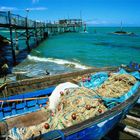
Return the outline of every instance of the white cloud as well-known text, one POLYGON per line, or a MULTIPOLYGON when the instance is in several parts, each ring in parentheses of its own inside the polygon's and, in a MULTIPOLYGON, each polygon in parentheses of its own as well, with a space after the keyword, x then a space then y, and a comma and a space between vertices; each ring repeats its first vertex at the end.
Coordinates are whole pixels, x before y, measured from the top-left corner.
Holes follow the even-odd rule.
MULTIPOLYGON (((25 11, 27 9, 19 9, 15 7, 11 7, 1 6, 0 9, 0 11, 25 11)), ((45 7, 35 7, 33 8, 26 8, 30 10, 28 11, 41 11, 49 9, 45 7)))
POLYGON ((29 9, 31 11, 41 11, 49 9, 45 7, 36 7, 34 8, 26 8, 29 9))
POLYGON ((32 0, 32 3, 36 3, 40 1, 38 0, 32 0))
POLYGON ((109 24, 109 22, 104 20, 95 19, 95 20, 88 21, 85 23, 89 24, 100 25, 101 24, 106 25, 104 24, 109 24))
POLYGON ((1 6, 0 9, 2 11, 11 11, 18 10, 18 8, 14 7, 9 7, 1 6))

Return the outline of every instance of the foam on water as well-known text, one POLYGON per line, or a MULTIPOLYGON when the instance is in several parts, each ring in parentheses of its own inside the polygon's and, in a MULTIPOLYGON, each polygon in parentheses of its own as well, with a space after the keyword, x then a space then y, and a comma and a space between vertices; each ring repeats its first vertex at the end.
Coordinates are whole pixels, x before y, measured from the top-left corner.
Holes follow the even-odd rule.
POLYGON ((84 33, 88 33, 88 31, 81 31, 83 32, 79 32, 83 34, 84 33))
POLYGON ((1 32, 7 33, 11 32, 8 30, 2 30, 1 32))
POLYGON ((43 58, 35 56, 28 55, 28 59, 33 61, 44 62, 49 62, 56 63, 62 65, 67 65, 67 66, 71 65, 75 67, 76 68, 83 69, 87 69, 90 67, 74 62, 73 62, 66 60, 61 59, 49 58, 43 58))

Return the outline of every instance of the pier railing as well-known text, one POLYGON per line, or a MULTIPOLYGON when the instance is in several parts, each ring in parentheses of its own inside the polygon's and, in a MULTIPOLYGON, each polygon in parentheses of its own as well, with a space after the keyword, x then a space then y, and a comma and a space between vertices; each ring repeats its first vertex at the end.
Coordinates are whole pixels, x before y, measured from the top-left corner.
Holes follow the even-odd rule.
POLYGON ((18 44, 19 40, 25 40, 28 51, 32 50, 31 49, 31 43, 30 45, 31 38, 34 38, 34 44, 38 45, 38 43, 50 35, 54 35, 58 33, 71 32, 81 31, 80 30, 83 24, 82 19, 63 19, 53 23, 49 22, 50 23, 41 22, 29 19, 28 19, 27 15, 26 17, 19 16, 21 15, 14 14, 9 11, 0 11, 0 27, 9 29, 9 34, 10 36, 9 43, 11 47, 14 64, 16 62, 15 47, 18 51, 19 49, 19 48, 18 44), (22 33, 21 31, 22 29, 22 33))
POLYGON ((10 25, 24 28, 24 27, 28 26, 28 28, 44 27, 67 27, 78 26, 82 26, 82 19, 69 19, 59 20, 59 22, 57 23, 48 23, 35 21, 28 19, 26 18, 28 17, 23 17, 19 15, 13 14, 8 11, 9 12, 4 11, 0 11, 0 25, 1 27, 5 26, 4 27, 9 25, 10 23, 10 25))
POLYGON ((4 25, 2 26, 6 25, 5 26, 10 24, 14 26, 25 27, 27 26, 28 24, 28 27, 33 28, 36 26, 37 27, 44 27, 45 25, 45 23, 41 22, 34 21, 29 19, 26 18, 28 17, 23 17, 19 15, 13 14, 9 12, 6 12, 0 11, 0 22, 1 26, 4 25), (11 24, 9 21, 10 18, 11 24), (27 21, 27 25, 26 24, 27 21))

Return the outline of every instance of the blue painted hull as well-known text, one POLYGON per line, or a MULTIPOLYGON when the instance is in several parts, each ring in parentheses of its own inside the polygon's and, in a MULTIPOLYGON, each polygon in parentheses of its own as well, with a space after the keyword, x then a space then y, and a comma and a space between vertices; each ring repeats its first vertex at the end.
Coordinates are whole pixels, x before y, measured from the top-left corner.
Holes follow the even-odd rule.
MULTIPOLYGON (((131 91, 122 96, 119 100, 121 100, 119 104, 114 107, 110 109, 106 112, 98 116, 85 121, 78 124, 62 130, 55 130, 42 135, 41 137, 42 139, 43 140, 61 139, 68 140, 91 140, 95 139, 96 140, 100 139, 104 136, 124 117, 137 101, 140 95, 139 84, 139 82, 137 82, 130 91, 131 91), (122 97, 125 96, 126 98, 122 97), (132 94, 129 94, 130 93, 132 94)), ((102 78, 103 80, 105 79, 103 78, 102 78)), ((88 86, 87 83, 86 86, 88 86)))
POLYGON ((41 137, 42 139, 40 140, 51 140, 55 139, 70 140, 98 140, 102 138, 104 136, 120 121, 128 112, 133 106, 138 98, 139 97, 135 98, 133 102, 129 103, 123 108, 119 110, 114 109, 114 111, 109 111, 111 112, 107 115, 104 115, 100 117, 98 117, 94 119, 92 119, 88 122, 82 123, 71 127, 70 129, 66 130, 55 130, 42 135, 41 137))
POLYGON ((97 124, 92 125, 92 126, 85 129, 69 136, 65 137, 66 140, 75 140, 73 139, 77 140, 79 139, 82 140, 86 140, 84 139, 88 140, 95 139, 95 140, 100 139, 108 132, 113 128, 115 124, 119 122, 122 116, 121 114, 117 115, 116 115, 112 117, 107 120, 105 120, 97 124))
MULTIPOLYGON (((127 100, 117 105, 111 109, 100 115, 93 118, 91 118, 80 123, 62 130, 57 130, 51 131, 45 134, 41 135, 41 140, 51 140, 55 139, 74 140, 91 140, 96 139, 94 140, 100 139, 116 125, 127 113, 133 106, 136 102, 138 99, 140 95, 140 91, 133 90, 133 92, 134 94, 129 95, 129 99, 128 97, 127 100)), ((48 101, 46 97, 46 100, 38 100, 23 102, 10 105, 12 106, 5 105, 5 107, 1 108, 0 113, 1 120, 12 116, 19 115, 32 112, 38 110, 39 108, 40 110, 39 105, 41 105, 45 106, 47 101, 48 101), (5 108, 8 107, 10 108, 5 108)), ((7 98, 9 99, 22 98, 20 99, 27 98, 41 96, 49 95, 54 89, 54 87, 53 87, 33 92, 26 93, 9 97, 7 98)), ((101 80, 105 80, 104 78, 101 80)))
POLYGON ((20 115, 21 115, 37 111, 41 109, 41 107, 47 106, 46 105, 46 101, 47 103, 48 99, 47 97, 43 99, 29 100, 27 101, 23 100, 22 102, 22 99, 29 98, 35 98, 41 96, 47 96, 51 94, 55 87, 51 87, 49 88, 40 90, 32 92, 25 93, 13 96, 10 96, 6 98, 1 98, 1 100, 8 100, 17 99, 21 99, 21 101, 9 103, 0 103, 1 108, 0 109, 0 120, 2 120, 13 117, 20 115))

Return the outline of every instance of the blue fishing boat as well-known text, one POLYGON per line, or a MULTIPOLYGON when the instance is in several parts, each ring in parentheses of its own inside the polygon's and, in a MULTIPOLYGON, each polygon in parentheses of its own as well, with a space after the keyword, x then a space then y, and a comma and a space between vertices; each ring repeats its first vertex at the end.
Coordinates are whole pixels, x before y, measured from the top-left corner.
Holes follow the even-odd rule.
MULTIPOLYGON (((39 110, 47 105, 46 102, 48 102, 48 98, 59 83, 62 83, 67 81, 74 82, 89 89, 93 90, 102 85, 108 78, 110 72, 115 72, 119 70, 116 68, 93 68, 95 69, 90 69, 82 71, 70 73, 63 74, 61 75, 49 76, 31 79, 19 81, 18 82, 6 84, 5 86, 1 87, 1 95, 5 96, 0 98, 1 102, 0 119, 1 119, 0 127, 2 131, 0 135, 5 134, 5 128, 10 129, 17 127, 17 129, 19 124, 15 122, 20 118, 24 120, 26 117, 26 123, 31 124, 29 119, 27 123, 28 114, 32 114, 38 111, 40 114, 39 110), (78 81, 76 77, 85 75, 90 74, 90 81, 89 79, 78 81), (12 125, 10 120, 13 120, 12 125), (2 126, 1 124, 6 124, 2 126)), ((102 98, 105 104, 109 109, 105 112, 99 115, 88 119, 77 124, 71 126, 64 129, 50 131, 47 133, 41 134, 37 137, 33 137, 30 139, 36 138, 40 138, 46 140, 60 139, 71 140, 76 139, 74 140, 89 139, 87 140, 96 139, 100 139, 108 132, 124 117, 137 101, 140 95, 140 91, 139 89, 140 83, 139 81, 140 75, 138 72, 128 73, 125 70, 121 69, 118 73, 122 74, 125 73, 132 75, 138 80, 136 82, 129 91, 120 97, 116 98, 110 98, 100 97, 100 95, 97 95, 96 98, 102 98)), ((13 130, 16 131, 16 129, 13 130)))

